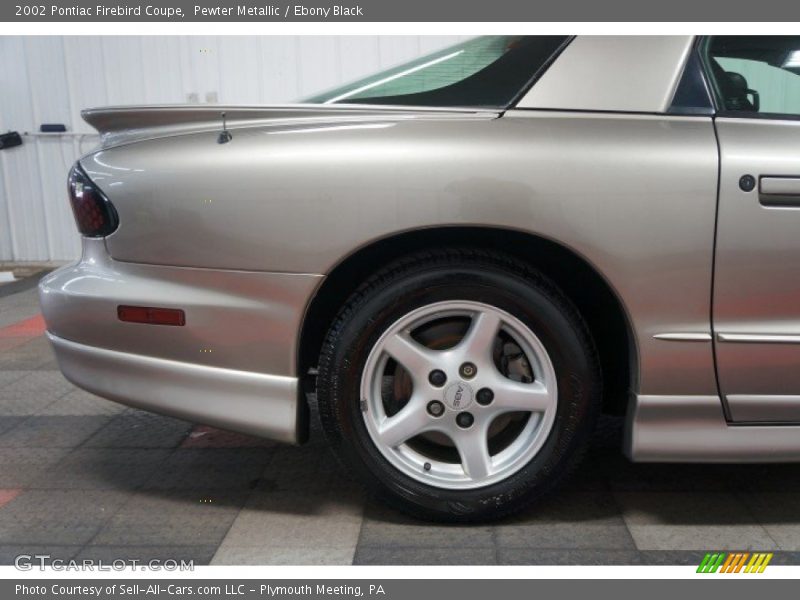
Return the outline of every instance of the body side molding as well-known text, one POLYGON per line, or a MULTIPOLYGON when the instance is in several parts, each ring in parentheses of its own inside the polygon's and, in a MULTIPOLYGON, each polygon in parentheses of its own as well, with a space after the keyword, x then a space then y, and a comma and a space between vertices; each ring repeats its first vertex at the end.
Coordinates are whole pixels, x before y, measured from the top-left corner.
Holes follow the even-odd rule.
POLYGON ((706 342, 712 341, 712 336, 708 333, 697 333, 675 332, 673 333, 660 333, 652 335, 654 339, 669 341, 683 341, 706 342))
POLYGON ((745 334, 723 333, 717 333, 717 340, 720 342, 748 343, 800 344, 800 335, 786 334, 745 334))

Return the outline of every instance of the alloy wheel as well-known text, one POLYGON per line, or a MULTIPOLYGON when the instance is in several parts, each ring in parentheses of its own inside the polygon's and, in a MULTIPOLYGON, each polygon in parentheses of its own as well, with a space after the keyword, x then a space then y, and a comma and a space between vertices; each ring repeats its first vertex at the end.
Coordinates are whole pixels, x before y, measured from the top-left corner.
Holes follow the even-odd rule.
POLYGON ((546 349, 537 336, 517 318, 491 305, 472 301, 446 301, 426 305, 407 314, 391 325, 379 338, 366 360, 361 381, 361 413, 372 441, 389 463, 415 480, 443 489, 475 489, 506 479, 525 466, 543 446, 555 422, 558 397, 555 370, 546 349))

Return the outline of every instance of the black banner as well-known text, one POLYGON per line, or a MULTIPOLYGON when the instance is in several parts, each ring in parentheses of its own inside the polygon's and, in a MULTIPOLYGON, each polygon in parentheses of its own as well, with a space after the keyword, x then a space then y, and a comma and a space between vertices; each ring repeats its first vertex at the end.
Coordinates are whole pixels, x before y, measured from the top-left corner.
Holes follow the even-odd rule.
POLYGON ((800 3, 788 0, 765 0, 755 3, 737 0, 646 2, 639 0, 573 0, 545 1, 493 0, 489 2, 473 0, 401 0, 311 0, 287 3, 252 0, 172 0, 140 3, 121 0, 106 2, 95 0, 49 0, 41 3, 23 0, 0 3, 0 21, 51 22, 105 21, 110 22, 299 22, 536 22, 656 22, 660 21, 707 22, 783 22, 800 20, 800 3))
POLYGON ((192 598, 196 600, 217 599, 227 597, 243 600, 329 600, 333 598, 352 599, 397 600, 435 598, 457 598, 461 600, 485 600, 489 598, 518 599, 544 597, 563 598, 647 598, 651 600, 665 600, 721 597, 727 600, 749 599, 757 595, 773 597, 793 597, 796 592, 796 583, 792 580, 766 579, 755 577, 730 577, 709 575, 687 580, 526 580, 426 580, 422 579, 276 580, 108 580, 46 579, 19 581, 7 580, 0 582, 0 597, 5 599, 58 600, 84 600, 90 598, 121 600, 128 598, 192 598))

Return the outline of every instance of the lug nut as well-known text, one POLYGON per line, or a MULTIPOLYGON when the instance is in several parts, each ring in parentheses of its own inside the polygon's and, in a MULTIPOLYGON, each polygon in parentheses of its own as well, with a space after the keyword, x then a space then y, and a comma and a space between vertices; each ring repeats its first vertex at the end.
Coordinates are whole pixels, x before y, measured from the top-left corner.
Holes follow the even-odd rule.
POLYGON ((462 412, 457 415, 456 420, 457 424, 462 428, 466 429, 472 426, 474 422, 474 418, 472 414, 468 412, 462 412))
POLYGON ((442 371, 437 369, 430 372, 429 377, 429 382, 433 385, 437 387, 441 387, 445 384, 447 380, 447 375, 442 371))
POLYGON ((428 403, 427 408, 429 414, 435 417, 441 416, 444 412, 444 405, 440 402, 435 400, 428 403))
POLYGON ((483 406, 487 406, 492 402, 494 398, 494 394, 492 390, 488 388, 481 388, 476 395, 476 399, 477 403, 483 406))
POLYGON ((477 372, 477 368, 474 364, 469 362, 466 362, 461 365, 459 372, 460 376, 465 379, 470 379, 474 377, 477 372))

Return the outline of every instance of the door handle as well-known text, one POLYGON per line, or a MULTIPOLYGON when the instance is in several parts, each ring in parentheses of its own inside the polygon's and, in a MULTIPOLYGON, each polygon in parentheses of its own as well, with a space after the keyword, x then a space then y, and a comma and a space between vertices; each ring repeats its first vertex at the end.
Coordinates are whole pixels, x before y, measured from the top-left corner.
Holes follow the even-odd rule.
POLYGON ((780 207, 800 207, 800 177, 786 176, 762 176, 759 181, 759 201, 763 206, 780 207))

